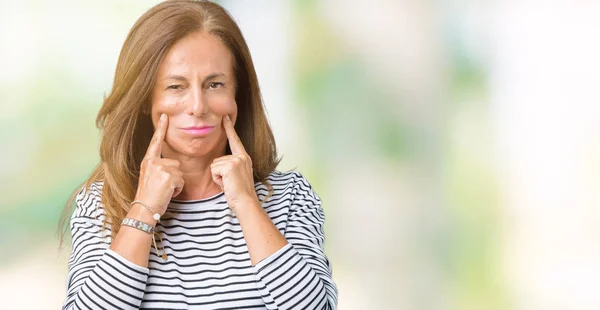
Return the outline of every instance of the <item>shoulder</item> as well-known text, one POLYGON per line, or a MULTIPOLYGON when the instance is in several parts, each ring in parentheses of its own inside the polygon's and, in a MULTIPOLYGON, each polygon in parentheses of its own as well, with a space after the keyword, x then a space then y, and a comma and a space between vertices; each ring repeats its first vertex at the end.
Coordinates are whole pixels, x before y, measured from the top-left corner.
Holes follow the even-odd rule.
MULTIPOLYGON (((308 199, 320 202, 320 198, 317 194, 308 180, 303 174, 296 170, 289 171, 274 171, 269 174, 266 180, 273 188, 272 196, 277 197, 286 196, 290 199, 294 200, 299 199, 308 199)), ((260 193, 264 193, 268 191, 267 187, 263 184, 257 182, 257 191, 260 193)))
POLYGON ((101 201, 102 194, 103 182, 102 181, 98 181, 92 183, 87 186, 82 186, 75 198, 75 202, 76 206, 72 217, 77 217, 98 218, 103 212, 101 201))
POLYGON ((280 171, 274 170, 276 171, 271 172, 266 180, 274 186, 280 184, 292 184, 297 186, 301 186, 312 189, 312 187, 308 180, 302 173, 297 170, 284 171, 280 171))

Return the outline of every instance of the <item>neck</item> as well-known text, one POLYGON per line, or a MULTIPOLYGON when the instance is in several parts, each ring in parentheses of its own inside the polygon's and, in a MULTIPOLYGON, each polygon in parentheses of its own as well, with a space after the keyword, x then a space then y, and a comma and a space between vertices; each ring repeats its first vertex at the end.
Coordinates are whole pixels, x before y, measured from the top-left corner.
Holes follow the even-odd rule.
POLYGON ((183 173, 184 187, 181 193, 173 199, 180 200, 197 200, 211 197, 223 191, 212 179, 211 168, 210 166, 215 158, 222 156, 225 154, 224 149, 222 152, 205 154, 207 155, 200 157, 191 157, 181 154, 175 154, 167 157, 180 161, 180 169, 183 173))

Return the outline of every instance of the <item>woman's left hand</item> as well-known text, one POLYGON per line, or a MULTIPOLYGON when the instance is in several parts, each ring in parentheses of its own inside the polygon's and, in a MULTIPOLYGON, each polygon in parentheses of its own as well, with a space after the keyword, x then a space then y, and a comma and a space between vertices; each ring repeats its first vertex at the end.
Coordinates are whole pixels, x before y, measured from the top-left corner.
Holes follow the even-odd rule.
POLYGON ((229 143, 232 155, 226 155, 215 159, 211 165, 212 178, 214 182, 218 184, 224 192, 229 206, 234 212, 237 208, 241 208, 245 205, 259 200, 258 199, 255 191, 254 184, 253 171, 251 158, 247 153, 239 137, 235 131, 233 123, 227 114, 223 119, 223 124, 229 143))

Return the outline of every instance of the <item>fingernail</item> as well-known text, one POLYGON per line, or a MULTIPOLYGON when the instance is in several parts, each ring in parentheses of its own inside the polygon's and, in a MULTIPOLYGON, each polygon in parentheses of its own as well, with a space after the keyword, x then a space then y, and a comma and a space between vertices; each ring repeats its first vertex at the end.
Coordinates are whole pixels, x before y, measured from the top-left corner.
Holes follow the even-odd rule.
POLYGON ((228 114, 227 116, 226 114, 225 118, 230 121, 231 120, 228 114))
POLYGON ((160 121, 164 121, 166 119, 166 115, 163 113, 162 115, 161 113, 160 120, 160 121))

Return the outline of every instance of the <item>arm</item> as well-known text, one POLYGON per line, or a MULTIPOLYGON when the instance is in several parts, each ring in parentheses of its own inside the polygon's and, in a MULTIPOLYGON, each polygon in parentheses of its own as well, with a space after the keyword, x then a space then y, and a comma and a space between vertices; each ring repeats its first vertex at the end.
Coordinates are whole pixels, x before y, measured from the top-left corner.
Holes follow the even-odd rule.
MULTIPOLYGON (((100 205, 100 195, 101 185, 94 183, 88 193, 84 188, 76 197, 76 209, 71 218, 72 250, 68 263, 67 296, 63 306, 63 310, 72 309, 138 309, 143 297, 148 273, 148 269, 130 262, 117 252, 108 248, 110 241, 110 229, 102 230, 102 213, 100 205)), ((127 231, 121 235, 126 238, 127 231)))
POLYGON ((264 210, 238 215, 248 247, 253 262, 257 280, 265 303, 269 308, 278 309, 335 309, 337 305, 337 288, 332 279, 332 268, 324 252, 324 242, 325 238, 323 229, 324 215, 320 199, 307 182, 301 175, 296 173, 294 189, 287 226, 283 237, 264 210), (243 225, 245 221, 250 221, 253 216, 255 223, 243 225), (278 235, 286 241, 280 243, 278 235), (256 263, 256 258, 260 258, 260 262, 256 263))
MULTIPOLYGON (((69 260, 69 273, 67 283, 67 298, 62 309, 139 309, 144 294, 149 270, 147 269, 152 237, 150 234, 128 226, 121 226, 111 245, 109 230, 103 231, 102 226, 103 214, 100 201, 102 187, 93 183, 91 192, 87 195, 84 188, 78 195, 76 201, 77 207, 71 219, 71 229, 73 238, 73 251, 69 260)), ((141 166, 140 178, 135 199, 151 204, 156 212, 161 216, 165 212, 171 197, 177 195, 183 187, 182 173, 178 168, 180 163, 175 160, 161 157, 161 150, 168 124, 167 116, 162 114, 141 166)), ((153 226, 157 225, 151 212, 138 204, 133 204, 126 217, 142 221, 153 226)))
POLYGON ((307 181, 299 173, 290 174, 291 188, 287 226, 284 235, 276 227, 258 201, 253 179, 252 162, 234 128, 233 122, 228 115, 222 118, 232 154, 216 158, 211 165, 212 178, 224 191, 229 207, 237 214, 247 245, 249 254, 264 303, 270 309, 335 309, 337 305, 337 289, 332 279, 331 265, 323 252, 324 234, 323 228, 324 216, 320 199, 312 189, 307 181))

